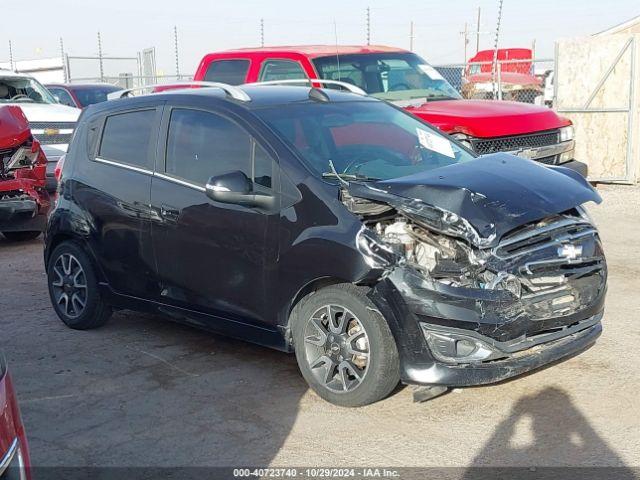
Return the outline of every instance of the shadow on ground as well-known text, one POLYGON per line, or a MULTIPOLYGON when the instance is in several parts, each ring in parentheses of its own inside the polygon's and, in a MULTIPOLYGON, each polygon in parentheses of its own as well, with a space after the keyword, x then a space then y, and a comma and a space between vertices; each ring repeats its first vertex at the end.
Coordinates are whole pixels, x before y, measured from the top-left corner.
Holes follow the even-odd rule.
POLYGON ((529 479, 622 479, 637 479, 637 472, 626 468, 623 461, 598 434, 565 391, 555 387, 548 387, 536 394, 519 398, 506 419, 499 423, 488 442, 484 445, 463 477, 465 480, 510 478, 529 479), (543 465, 553 465, 549 467, 538 468, 543 465))

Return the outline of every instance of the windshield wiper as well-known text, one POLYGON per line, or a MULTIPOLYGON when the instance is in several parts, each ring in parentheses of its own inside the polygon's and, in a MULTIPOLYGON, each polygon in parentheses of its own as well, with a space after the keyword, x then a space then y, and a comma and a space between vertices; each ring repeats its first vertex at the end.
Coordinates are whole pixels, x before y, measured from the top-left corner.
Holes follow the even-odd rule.
POLYGON ((366 181, 378 181, 381 179, 358 174, 340 174, 333 172, 324 172, 322 175, 323 178, 338 178, 339 180, 366 181))

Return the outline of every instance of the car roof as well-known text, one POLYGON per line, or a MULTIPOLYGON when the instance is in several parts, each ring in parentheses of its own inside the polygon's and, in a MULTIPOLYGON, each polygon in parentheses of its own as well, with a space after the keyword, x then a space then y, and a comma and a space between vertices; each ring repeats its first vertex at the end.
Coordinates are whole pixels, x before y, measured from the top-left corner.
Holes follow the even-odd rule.
POLYGON ((61 87, 75 90, 79 90, 92 88, 96 88, 113 87, 114 91, 120 90, 123 88, 113 84, 105 83, 84 83, 80 84, 66 83, 48 83, 44 85, 47 87, 61 87))
MULTIPOLYGON (((158 103, 178 97, 186 99, 200 98, 204 100, 209 99, 227 101, 248 110, 258 109, 264 107, 293 104, 312 103, 318 103, 309 97, 312 88, 307 86, 257 85, 246 85, 239 87, 252 99, 247 102, 233 100, 220 89, 213 87, 176 89, 141 96, 124 98, 101 103, 91 106, 94 112, 107 111, 113 108, 129 105, 133 107, 137 104, 149 105, 154 99, 158 103)), ((380 101, 375 98, 332 89, 316 89, 325 93, 331 103, 342 102, 367 101, 380 101)))
MULTIPOLYGON (((252 53, 268 54, 297 53, 312 58, 337 55, 376 53, 393 53, 395 52, 408 53, 408 51, 400 48, 377 45, 357 46, 359 45, 303 45, 299 46, 278 46, 266 47, 246 48, 223 51, 218 53, 226 55, 236 53, 240 55, 246 55, 252 53)), ((209 53, 210 57, 216 55, 216 53, 209 53)))
POLYGON ((28 74, 22 73, 18 73, 14 71, 6 69, 0 69, 0 77, 4 77, 25 78, 34 78, 34 77, 28 74))

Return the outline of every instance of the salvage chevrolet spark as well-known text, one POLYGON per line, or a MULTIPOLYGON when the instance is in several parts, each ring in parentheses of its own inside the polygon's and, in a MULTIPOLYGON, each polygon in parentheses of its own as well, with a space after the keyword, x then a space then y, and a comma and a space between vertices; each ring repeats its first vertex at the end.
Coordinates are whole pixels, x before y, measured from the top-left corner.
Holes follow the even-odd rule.
POLYGON ((503 153, 477 159, 475 154, 418 119, 383 101, 343 91, 289 86, 216 86, 118 99, 89 107, 82 117, 61 174, 60 194, 49 220, 45 249, 49 292, 55 312, 70 328, 87 329, 102 326, 116 309, 158 312, 178 321, 296 354, 303 377, 322 398, 343 406, 361 406, 384 398, 401 382, 415 386, 417 398, 427 399, 451 387, 478 385, 500 381, 584 351, 600 336, 607 271, 600 238, 583 205, 601 198, 579 174, 562 167, 551 168, 503 153))

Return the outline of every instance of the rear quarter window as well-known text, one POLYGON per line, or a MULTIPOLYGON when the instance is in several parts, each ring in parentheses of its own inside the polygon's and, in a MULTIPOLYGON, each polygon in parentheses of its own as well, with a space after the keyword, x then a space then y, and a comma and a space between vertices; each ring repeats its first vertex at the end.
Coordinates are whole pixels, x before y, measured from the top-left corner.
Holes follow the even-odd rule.
POLYGON ((236 59, 232 60, 217 60, 212 62, 208 67, 204 79, 205 81, 225 83, 231 85, 239 85, 245 83, 250 63, 248 59, 236 59))
POLYGON ((142 110, 115 114, 106 117, 98 154, 100 158, 152 170, 152 159, 149 152, 156 112, 155 109, 142 110))

